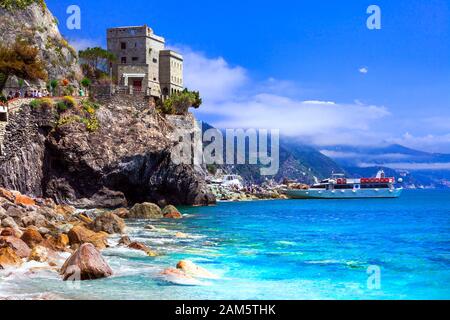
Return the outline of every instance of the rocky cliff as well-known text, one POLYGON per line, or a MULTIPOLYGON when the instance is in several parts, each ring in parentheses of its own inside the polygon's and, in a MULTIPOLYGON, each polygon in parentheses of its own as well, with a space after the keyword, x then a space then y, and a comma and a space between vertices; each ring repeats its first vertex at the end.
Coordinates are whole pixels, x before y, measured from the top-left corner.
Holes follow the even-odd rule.
MULTIPOLYGON (((178 142, 171 138, 174 128, 171 120, 160 116, 153 108, 148 106, 144 97, 120 96, 104 104, 97 110, 96 115, 100 125, 98 130, 89 131, 83 123, 76 121, 57 125, 58 115, 52 111, 34 110, 27 106, 11 116, 5 139, 4 155, 0 159, 0 186, 38 197, 51 197, 59 203, 66 203, 84 208, 99 207, 115 208, 130 203, 148 201, 173 204, 202 205, 212 204, 216 201, 207 191, 202 172, 189 165, 176 165, 172 162, 171 153, 178 142)), ((187 134, 198 128, 194 117, 190 115, 182 116, 185 127, 176 130, 184 130, 187 134)))
POLYGON ((81 74, 81 70, 77 62, 77 53, 60 34, 57 20, 47 8, 44 1, 21 1, 16 4, 12 1, 0 1, 0 38, 2 44, 11 44, 18 40, 23 40, 39 48, 40 56, 41 60, 45 62, 49 79, 68 79, 72 81, 80 80, 81 74))

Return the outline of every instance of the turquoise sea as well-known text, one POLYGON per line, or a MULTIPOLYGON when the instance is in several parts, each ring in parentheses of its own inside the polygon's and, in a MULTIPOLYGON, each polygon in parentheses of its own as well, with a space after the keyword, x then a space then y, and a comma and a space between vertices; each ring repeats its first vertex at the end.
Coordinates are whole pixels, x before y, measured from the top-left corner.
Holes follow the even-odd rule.
POLYGON ((268 201, 236 203, 222 203, 215 207, 199 208, 182 208, 185 218, 179 221, 136 221, 129 225, 130 237, 145 243, 163 254, 156 258, 147 257, 139 252, 121 248, 112 248, 102 252, 115 272, 112 278, 96 281, 84 282, 79 286, 71 286, 60 281, 55 273, 39 273, 0 277, 0 294, 26 298, 38 294, 52 294, 60 298, 83 299, 450 299, 450 191, 405 191, 402 199, 378 200, 310 200, 268 201), (159 275, 166 267, 174 267, 180 259, 189 259, 221 277, 215 280, 203 280, 193 285, 175 284, 159 275), (380 289, 369 288, 367 270, 371 265, 380 269, 380 289), (157 232, 143 229, 149 223, 164 229, 157 232), (181 239, 174 236, 176 232, 187 233, 189 238, 181 239))

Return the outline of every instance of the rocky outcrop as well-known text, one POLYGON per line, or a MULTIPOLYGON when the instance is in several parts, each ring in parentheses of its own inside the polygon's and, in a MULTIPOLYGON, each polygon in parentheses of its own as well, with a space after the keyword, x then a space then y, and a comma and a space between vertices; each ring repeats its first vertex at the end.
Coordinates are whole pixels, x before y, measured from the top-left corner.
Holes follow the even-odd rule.
POLYGON ((182 217, 182 215, 175 206, 171 205, 167 205, 169 206, 164 207, 162 211, 163 217, 169 219, 181 219, 182 217))
POLYGON ((81 70, 78 64, 78 58, 76 52, 61 35, 58 28, 58 23, 56 19, 46 7, 44 2, 36 1, 22 9, 12 4, 15 7, 11 9, 6 9, 0 6, 0 33, 2 36, 2 45, 10 45, 18 39, 24 40, 33 45, 39 48, 39 57, 45 64, 49 79, 68 79, 75 82, 80 80, 82 76, 81 70))
POLYGON ((90 229, 96 232, 101 232, 101 231, 105 232, 109 234, 124 234, 126 227, 124 220, 120 218, 113 213, 109 212, 99 216, 94 220, 90 226, 90 229))
MULTIPOLYGON (((177 165, 172 160, 172 153, 177 142, 172 141, 170 122, 162 118, 151 109, 139 110, 131 106, 107 104, 96 111, 101 128, 94 132, 87 131, 84 125, 78 122, 57 126, 53 113, 33 111, 27 106, 12 116, 7 128, 4 146, 5 153, 0 158, 0 186, 37 197, 49 197, 60 203, 68 204, 82 208, 119 208, 128 204, 148 201, 190 205, 206 205, 215 203, 215 198, 208 191, 202 173, 190 165, 177 165)), ((195 119, 190 115, 192 126, 196 126, 195 119)))
POLYGON ((61 270, 61 274, 64 280, 91 280, 103 278, 111 276, 113 272, 98 250, 91 244, 83 244, 64 264, 61 270))
POLYGON ((143 203, 141 204, 137 204, 129 211, 128 218, 131 219, 159 219, 163 217, 163 215, 161 210, 156 204, 150 203, 143 203))

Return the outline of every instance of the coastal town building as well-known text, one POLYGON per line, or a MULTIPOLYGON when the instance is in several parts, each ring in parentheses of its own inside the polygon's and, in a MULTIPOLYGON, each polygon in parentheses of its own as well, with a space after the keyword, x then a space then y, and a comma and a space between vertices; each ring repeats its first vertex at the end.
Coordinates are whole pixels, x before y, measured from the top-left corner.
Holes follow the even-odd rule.
POLYGON ((182 91, 184 87, 183 80, 183 56, 171 50, 166 50, 165 45, 165 39, 155 34, 151 28, 146 25, 140 26, 111 28, 107 30, 107 49, 114 54, 117 59, 112 65, 112 73, 117 85, 121 86, 130 87, 135 91, 148 92, 152 97, 163 98, 169 96, 176 92, 182 91))

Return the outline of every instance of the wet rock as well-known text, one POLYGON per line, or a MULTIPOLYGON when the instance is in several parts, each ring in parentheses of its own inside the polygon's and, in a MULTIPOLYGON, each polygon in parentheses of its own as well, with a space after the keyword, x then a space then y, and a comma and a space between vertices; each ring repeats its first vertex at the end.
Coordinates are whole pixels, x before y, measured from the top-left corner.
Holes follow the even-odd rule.
POLYGON ((211 279, 216 279, 219 277, 218 276, 201 267, 198 266, 191 261, 187 260, 181 260, 177 265, 177 269, 181 270, 187 274, 193 276, 193 277, 211 279))
POLYGON ((70 230, 68 234, 69 239, 71 245, 80 245, 85 243, 89 243, 93 244, 96 248, 101 250, 107 248, 107 234, 102 232, 98 233, 92 231, 82 226, 76 226, 70 230))
POLYGON ((119 245, 128 246, 131 244, 131 241, 129 237, 127 236, 122 236, 120 240, 119 241, 119 245))
POLYGON ((109 234, 122 234, 125 232, 126 226, 125 222, 114 213, 108 212, 98 217, 88 226, 94 231, 97 232, 101 232, 101 231, 105 232, 109 234))
POLYGON ((176 207, 172 205, 169 205, 165 207, 164 208, 162 211, 164 218, 171 219, 181 219, 182 217, 182 215, 176 207))
POLYGON ((31 250, 25 242, 20 239, 13 237, 0 237, 0 248, 11 248, 19 257, 23 258, 27 258, 30 254, 31 250))
POLYGON ((24 232, 21 238, 22 242, 23 241, 32 249, 44 241, 44 239, 36 227, 28 227, 24 232))
POLYGON ((194 286, 203 284, 197 279, 196 279, 190 275, 179 269, 171 268, 169 268, 160 273, 165 279, 165 280, 178 285, 194 286))
POLYGON ((133 242, 129 244, 128 247, 135 250, 139 250, 145 252, 148 256, 153 257, 157 256, 157 253, 153 251, 144 244, 139 242, 133 242))
POLYGON ((131 209, 129 213, 128 218, 133 219, 158 219, 163 218, 163 215, 161 209, 156 204, 150 203, 144 203, 140 204, 137 204, 131 209))
POLYGON ((18 256, 14 250, 8 247, 4 247, 6 248, 0 248, 0 269, 4 269, 8 267, 20 266, 23 262, 21 258, 18 256))
POLYGON ((61 274, 63 277, 64 281, 69 280, 91 280, 103 278, 111 276, 113 272, 98 250, 91 244, 87 243, 88 244, 82 244, 78 250, 65 262, 61 270, 61 274))
POLYGON ((56 252, 55 252, 49 248, 42 246, 37 245, 39 246, 34 247, 31 252, 28 258, 28 261, 34 261, 43 263, 44 262, 48 262, 54 265, 57 263, 58 258, 56 252))
POLYGON ((83 223, 84 221, 84 223, 89 225, 89 224, 93 223, 93 219, 92 219, 85 214, 79 214, 78 217, 83 223))
POLYGON ((119 218, 126 219, 129 214, 129 210, 125 208, 121 208, 117 209, 111 212, 114 214, 118 216, 119 218))

